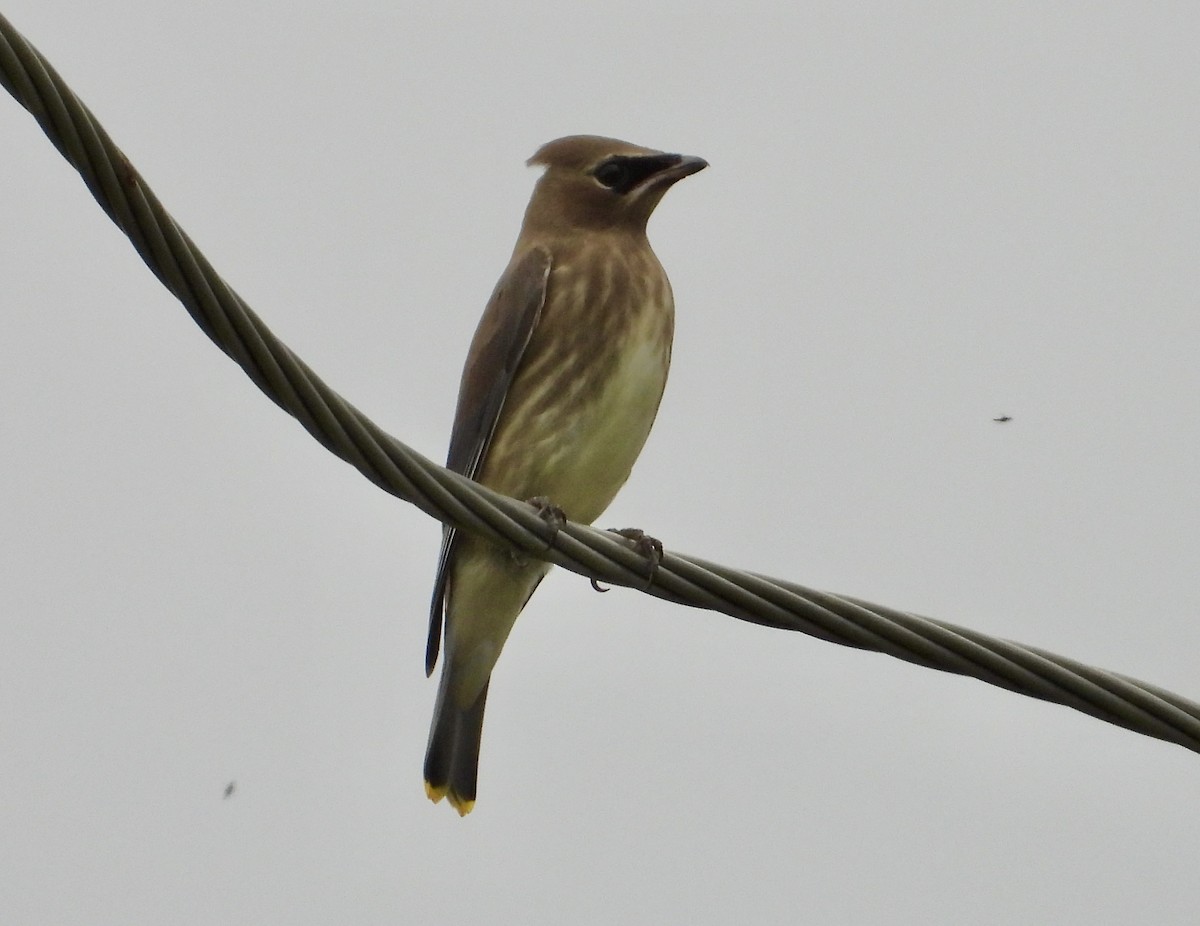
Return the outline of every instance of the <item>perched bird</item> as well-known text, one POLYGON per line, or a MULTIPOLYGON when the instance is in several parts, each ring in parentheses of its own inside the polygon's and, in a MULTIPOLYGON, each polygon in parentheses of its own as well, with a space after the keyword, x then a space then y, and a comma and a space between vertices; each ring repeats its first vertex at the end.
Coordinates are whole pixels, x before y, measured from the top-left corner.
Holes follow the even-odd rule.
MULTIPOLYGON (((675 312, 669 281, 647 241, 646 222, 673 183, 708 166, 703 159, 657 151, 600 136, 569 136, 543 145, 527 163, 544 168, 527 209, 514 252, 486 307, 466 358, 446 466, 500 493, 554 507, 573 520, 589 524, 605 510, 627 478, 653 424, 667 378, 675 312)), ((517 617, 550 566, 446 528, 432 598, 426 672, 433 673, 444 628, 445 656, 424 767, 426 794, 436 802, 446 797, 462 816, 474 807, 483 717, 490 675, 517 617)))

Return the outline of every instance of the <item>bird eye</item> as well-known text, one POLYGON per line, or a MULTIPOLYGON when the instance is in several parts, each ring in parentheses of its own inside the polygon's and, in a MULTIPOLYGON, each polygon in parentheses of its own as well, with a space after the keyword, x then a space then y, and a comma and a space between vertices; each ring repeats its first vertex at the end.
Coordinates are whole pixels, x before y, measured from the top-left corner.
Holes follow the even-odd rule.
POLYGON ((627 166, 623 161, 614 158, 603 162, 593 170, 593 175, 600 184, 610 189, 616 189, 626 184, 629 178, 629 171, 627 166))

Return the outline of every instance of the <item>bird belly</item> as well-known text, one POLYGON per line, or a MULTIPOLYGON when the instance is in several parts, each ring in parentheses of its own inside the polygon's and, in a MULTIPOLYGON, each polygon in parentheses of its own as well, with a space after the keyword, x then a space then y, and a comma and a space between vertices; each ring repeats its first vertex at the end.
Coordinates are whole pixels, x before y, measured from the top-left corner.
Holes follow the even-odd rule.
POLYGON ((664 332, 662 312, 643 311, 618 344, 607 343, 594 357, 566 356, 542 359, 515 383, 490 447, 480 481, 498 491, 520 498, 545 496, 562 509, 568 518, 589 524, 603 512, 626 481, 651 429, 665 386, 670 354, 670 328, 664 332))
POLYGON ((626 481, 651 429, 664 389, 667 371, 667 360, 660 345, 651 339, 642 339, 626 346, 621 353, 612 373, 601 382, 593 399, 556 424, 557 437, 547 442, 548 452, 544 469, 544 493, 572 519, 589 524, 602 514, 626 481))

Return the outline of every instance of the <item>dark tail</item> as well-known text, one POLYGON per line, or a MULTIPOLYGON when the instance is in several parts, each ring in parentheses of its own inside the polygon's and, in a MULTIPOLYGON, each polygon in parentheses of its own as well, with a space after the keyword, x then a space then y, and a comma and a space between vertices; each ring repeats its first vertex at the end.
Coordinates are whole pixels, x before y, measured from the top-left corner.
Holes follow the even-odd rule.
POLYGON ((448 664, 444 666, 428 744, 424 767, 426 794, 436 803, 445 796, 462 817, 471 811, 475 803, 478 767, 484 711, 488 687, 486 683, 472 706, 465 709, 458 707, 448 693, 451 670, 448 664))

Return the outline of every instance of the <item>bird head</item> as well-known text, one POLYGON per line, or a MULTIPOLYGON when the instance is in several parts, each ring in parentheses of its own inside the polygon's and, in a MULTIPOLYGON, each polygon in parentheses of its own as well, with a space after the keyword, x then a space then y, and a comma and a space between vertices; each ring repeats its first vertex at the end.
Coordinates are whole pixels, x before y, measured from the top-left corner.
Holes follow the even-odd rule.
POLYGON ((526 214, 526 230, 553 231, 588 229, 620 228, 643 232, 651 214, 665 193, 675 182, 709 166, 701 158, 663 152, 604 137, 579 135, 561 138, 543 145, 527 162, 530 166, 543 166, 545 170, 535 189, 526 214))

